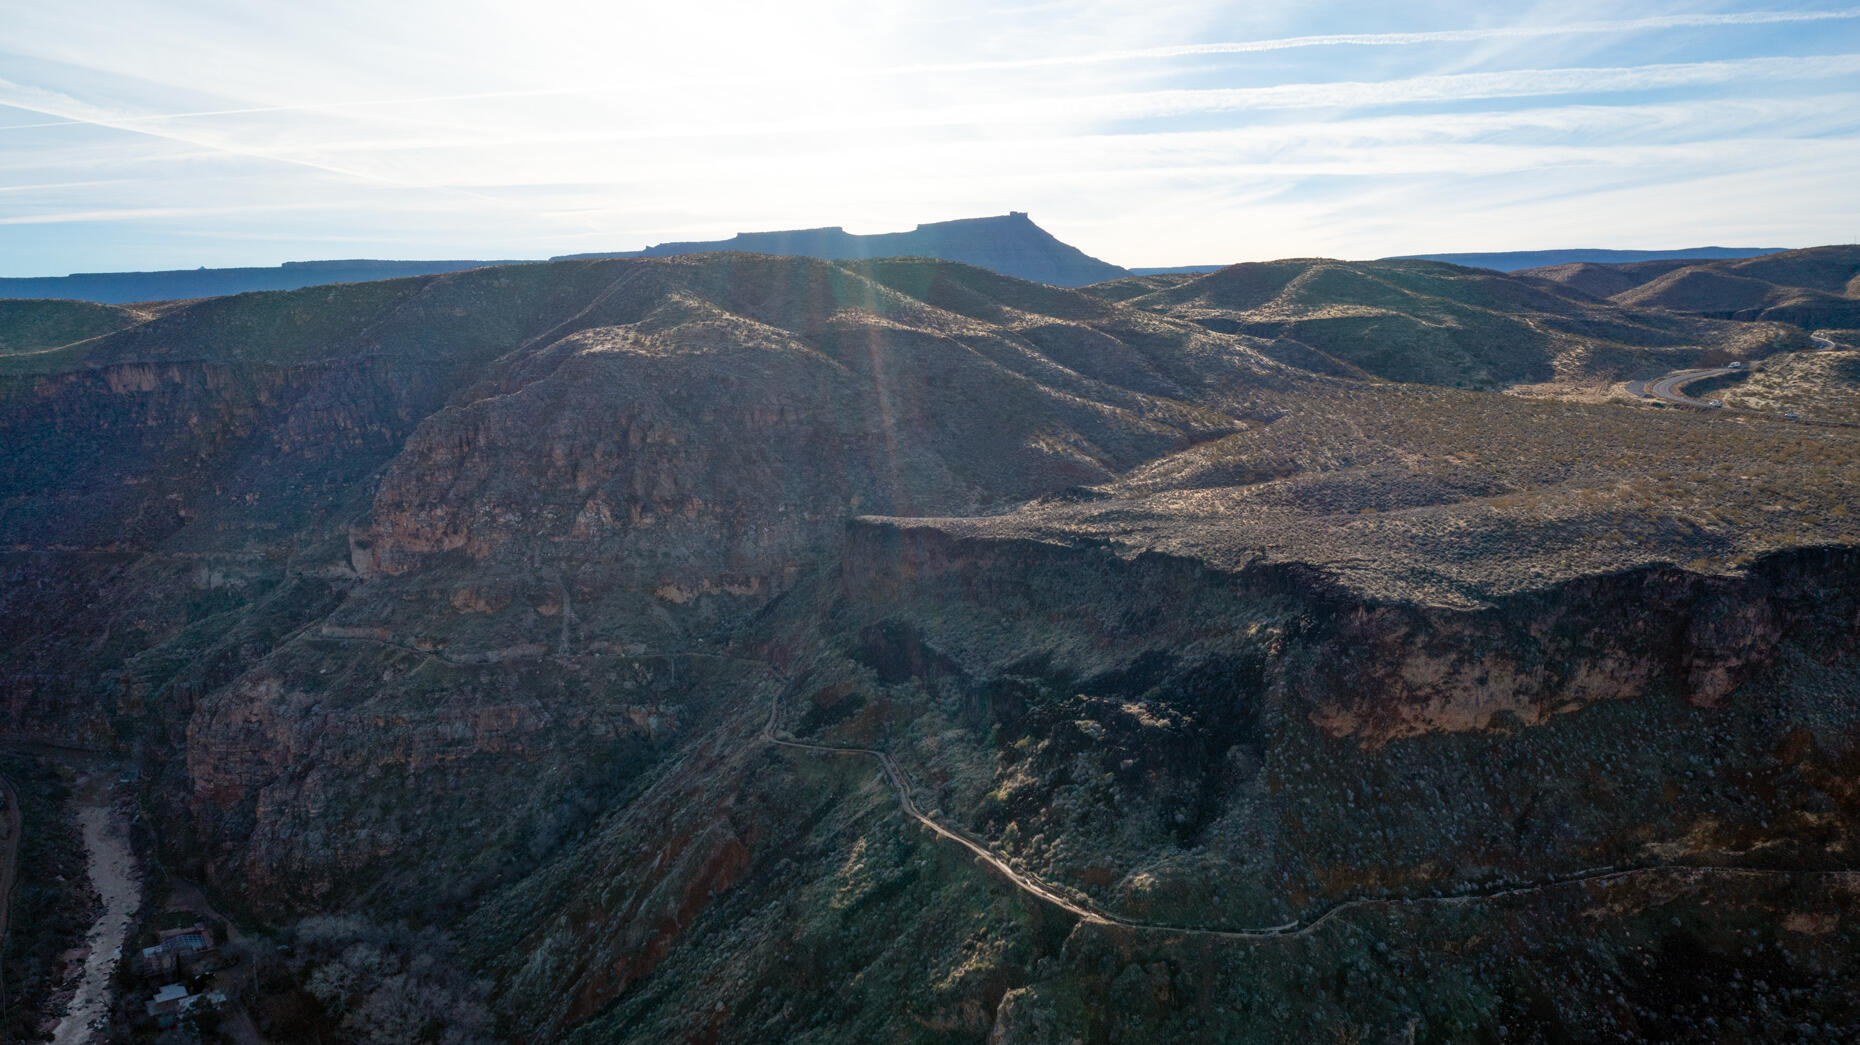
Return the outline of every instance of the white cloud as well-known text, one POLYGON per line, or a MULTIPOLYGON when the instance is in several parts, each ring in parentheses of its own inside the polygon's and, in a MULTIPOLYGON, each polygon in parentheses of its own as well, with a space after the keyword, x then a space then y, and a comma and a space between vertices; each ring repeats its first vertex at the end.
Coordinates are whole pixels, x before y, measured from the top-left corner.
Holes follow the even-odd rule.
MULTIPOLYGON (((241 12, 204 0, 176 0, 159 11, 137 0, 68 0, 20 7, 0 62, 0 104, 26 111, 0 127, 0 219, 15 227, 0 247, 0 268, 30 272, 83 238, 53 239, 57 223, 130 223, 198 250, 220 229, 229 245, 334 242, 437 243, 433 250, 509 257, 718 235, 753 228, 837 224, 872 232, 939 218, 1020 209, 1114 261, 1169 263, 1244 240, 1248 253, 1399 253, 1462 225, 1483 237, 1542 233, 1554 208, 1581 213, 1584 199, 1631 200, 1649 213, 1600 227, 1608 235, 1702 219, 1678 201, 1702 199, 1701 172, 1753 187, 1767 171, 1795 194, 1709 197, 1747 228, 1767 209, 1777 230, 1799 227, 1794 210, 1849 214, 1857 204, 1837 176, 1860 127, 1860 9, 1608 13, 1600 0, 1507 11, 1451 0, 1410 8, 1308 4, 1237 8, 1182 2, 1163 10, 1104 1, 1027 4, 1006 16, 974 0, 873 5, 845 0, 592 8, 565 0, 413 0, 387 5, 358 0, 241 12)), ((170 264, 282 260, 272 257, 175 256, 170 264)))
POLYGON ((1301 36, 1249 41, 1214 42, 1091 53, 935 65, 904 66, 893 70, 869 70, 872 75, 983 71, 1218 55, 1248 54, 1316 47, 1392 47, 1425 44, 1480 42, 1494 40, 1522 40, 1578 34, 1621 35, 1678 28, 1733 27, 1860 19, 1860 8, 1819 11, 1768 11, 1715 14, 1677 14, 1634 19, 1598 20, 1411 32, 1347 33, 1301 36))

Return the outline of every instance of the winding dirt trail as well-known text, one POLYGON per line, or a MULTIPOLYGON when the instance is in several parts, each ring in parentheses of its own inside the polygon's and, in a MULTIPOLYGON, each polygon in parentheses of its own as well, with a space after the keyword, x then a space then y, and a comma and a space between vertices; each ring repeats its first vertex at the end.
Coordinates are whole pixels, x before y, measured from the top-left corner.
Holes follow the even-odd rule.
POLYGON ((1013 866, 981 842, 926 815, 917 807, 907 778, 888 753, 875 749, 804 742, 778 733, 779 695, 771 699, 770 713, 760 736, 766 743, 824 754, 865 756, 876 760, 905 813, 934 834, 963 846, 1016 887, 1087 922, 1134 931, 1192 937, 1237 940, 1281 939, 1308 936, 1329 922, 1355 910, 1386 906, 1455 905, 1537 893, 1564 886, 1607 883, 1645 876, 1693 877, 1835 877, 1860 885, 1860 870, 1804 871, 1714 865, 1680 864, 1593 868, 1524 882, 1504 883, 1427 896, 1364 898, 1338 902, 1312 916, 1269 927, 1218 929, 1143 922, 1096 909, 1087 898, 1073 896, 1013 866))

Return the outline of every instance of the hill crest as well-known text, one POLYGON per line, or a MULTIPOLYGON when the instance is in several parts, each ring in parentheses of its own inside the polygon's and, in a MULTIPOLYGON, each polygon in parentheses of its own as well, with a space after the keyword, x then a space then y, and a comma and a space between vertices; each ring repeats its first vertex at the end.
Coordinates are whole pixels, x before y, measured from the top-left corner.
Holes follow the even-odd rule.
POLYGON ((1526 251, 1439 253, 1395 256, 1379 259, 1385 261, 1419 260, 1444 262, 1468 267, 1493 269, 1507 272, 1579 263, 1616 264, 1682 259, 1693 260, 1716 260, 1749 258, 1784 252, 1790 248, 1756 248, 1707 246, 1666 250, 1634 250, 1582 248, 1526 251))

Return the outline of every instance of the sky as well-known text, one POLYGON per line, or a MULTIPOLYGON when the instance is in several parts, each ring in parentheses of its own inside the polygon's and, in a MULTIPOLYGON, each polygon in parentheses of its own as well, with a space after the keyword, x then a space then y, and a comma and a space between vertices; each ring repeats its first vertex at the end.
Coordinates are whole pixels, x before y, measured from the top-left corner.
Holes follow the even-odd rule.
POLYGON ((0 276, 352 258, 534 258, 832 224, 860 234, 1017 210, 1086 253, 1126 266, 1569 247, 1802 246, 1860 240, 1860 7, 1780 3, 1413 0, 1407 3, 866 0, 619 2, 382 0, 0 0, 0 276))

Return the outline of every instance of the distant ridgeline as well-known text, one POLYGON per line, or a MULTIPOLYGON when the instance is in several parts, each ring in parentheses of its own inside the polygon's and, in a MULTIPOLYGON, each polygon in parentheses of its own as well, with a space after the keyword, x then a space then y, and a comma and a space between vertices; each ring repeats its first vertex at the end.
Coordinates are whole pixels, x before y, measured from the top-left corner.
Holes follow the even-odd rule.
MULTIPOLYGON (((1010 276, 1065 287, 1078 287, 1134 275, 1209 273, 1225 266, 1205 265, 1127 269, 1096 259, 1052 236, 1021 213, 919 224, 910 232, 852 235, 837 227, 738 234, 728 240, 663 243, 636 251, 588 253, 557 256, 549 261, 612 258, 652 258, 723 251, 847 260, 914 256, 966 263, 1010 276)), ((72 299, 111 304, 210 297, 260 290, 289 290, 312 286, 444 273, 487 266, 535 263, 511 260, 354 260, 288 262, 276 267, 220 268, 139 272, 81 273, 58 277, 0 278, 0 299, 72 299)), ((1413 255, 1383 260, 1431 260, 1506 272, 1574 263, 1613 264, 1673 259, 1741 259, 1776 253, 1782 249, 1705 247, 1663 251, 1589 249, 1413 255)))
POLYGON ((640 251, 568 255, 550 260, 628 257, 661 257, 719 251, 740 251, 787 256, 805 256, 828 260, 853 260, 908 256, 924 257, 966 263, 1014 277, 1061 286, 1081 286, 1130 275, 1127 270, 1092 257, 1060 241, 1030 221, 1025 212, 1011 212, 1007 215, 920 224, 910 232, 865 235, 849 234, 839 227, 739 234, 725 241, 663 243, 640 251))
POLYGON ((262 290, 289 290, 318 285, 357 282, 448 272, 517 262, 481 260, 448 260, 406 261, 360 259, 290 262, 274 267, 227 268, 109 273, 80 273, 59 277, 0 278, 0 298, 53 298, 82 300, 114 304, 144 301, 193 299, 262 290))
POLYGON ((1660 251, 1653 250, 1569 249, 1561 250, 1426 254, 1396 256, 1380 260, 1431 260, 1469 267, 1511 271, 1575 263, 1609 264, 1678 259, 1730 259, 1754 257, 1782 252, 1789 248, 1745 248, 1702 247, 1660 251))
MULTIPOLYGON (((921 224, 909 232, 868 235, 847 234, 841 227, 742 234, 725 241, 666 243, 638 251, 564 255, 549 260, 671 256, 716 251, 736 251, 837 260, 916 256, 967 263, 1015 277, 1061 286, 1080 286, 1130 275, 1129 271, 1088 256, 1033 224, 1023 211, 1006 215, 921 224)), ((61 298, 116 304, 144 301, 175 300, 450 272, 487 266, 530 263, 505 260, 453 260, 431 261, 341 260, 296 262, 270 267, 76 274, 60 277, 0 278, 0 298, 61 298)))

